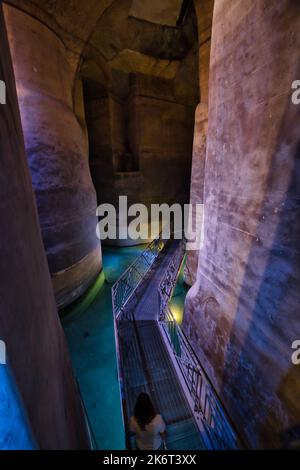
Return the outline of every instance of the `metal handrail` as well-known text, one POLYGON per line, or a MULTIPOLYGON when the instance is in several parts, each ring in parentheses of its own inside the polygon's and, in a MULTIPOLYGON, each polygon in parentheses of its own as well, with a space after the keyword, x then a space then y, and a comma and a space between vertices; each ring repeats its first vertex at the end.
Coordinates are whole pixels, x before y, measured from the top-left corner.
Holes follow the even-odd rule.
POLYGON ((172 258, 169 263, 164 275, 160 283, 158 288, 160 301, 159 318, 160 321, 163 321, 165 314, 165 310, 168 305, 170 300, 177 281, 178 274, 185 255, 185 238, 179 244, 172 258))
POLYGON ((115 283, 112 288, 113 313, 116 319, 124 312, 126 306, 132 298, 138 288, 150 269, 161 251, 164 248, 166 241, 162 238, 162 231, 146 248, 140 255, 124 272, 115 283))
MULTIPOLYGON (((130 450, 131 446, 129 436, 128 421, 124 389, 125 391, 125 381, 123 375, 123 365, 127 358, 121 357, 120 350, 120 343, 123 339, 121 326, 123 321, 128 321, 132 323, 134 319, 133 310, 131 303, 132 299, 137 296, 137 290, 152 267, 155 261, 167 242, 163 237, 161 232, 154 240, 149 243, 145 249, 122 274, 115 283, 112 288, 112 301, 114 324, 115 343, 116 347, 117 365, 117 369, 119 381, 119 386, 120 400, 122 408, 123 426, 125 431, 126 447, 130 450), (130 305, 132 308, 126 308, 130 305)), ((127 352, 128 355, 134 343, 129 341, 129 346, 127 352)))
MULTIPOLYGON (((159 298, 159 323, 169 344, 182 375, 193 404, 193 409, 195 416, 200 416, 209 445, 212 449, 235 449, 241 447, 241 440, 234 428, 215 390, 185 334, 175 320, 169 305, 177 280, 185 254, 185 240, 181 240, 170 261, 158 288, 159 298)), ((166 242, 160 233, 146 248, 141 254, 126 270, 116 282, 112 289, 112 294, 118 373, 125 431, 128 435, 128 423, 126 417, 126 406, 124 394, 123 366, 126 358, 120 356, 120 341, 124 340, 122 336, 122 327, 128 328, 127 322, 134 324, 134 319, 132 299, 138 300, 138 288, 145 279, 159 254, 164 247, 166 242)), ((129 349, 133 343, 127 337, 129 349)))
POLYGON ((160 283, 159 288, 160 309, 159 322, 172 351, 183 377, 192 401, 195 415, 200 416, 207 435, 211 443, 212 448, 217 449, 235 449, 241 447, 241 441, 233 427, 226 413, 214 388, 187 338, 175 319, 169 306, 169 304, 185 254, 185 242, 183 240, 177 249, 160 283))

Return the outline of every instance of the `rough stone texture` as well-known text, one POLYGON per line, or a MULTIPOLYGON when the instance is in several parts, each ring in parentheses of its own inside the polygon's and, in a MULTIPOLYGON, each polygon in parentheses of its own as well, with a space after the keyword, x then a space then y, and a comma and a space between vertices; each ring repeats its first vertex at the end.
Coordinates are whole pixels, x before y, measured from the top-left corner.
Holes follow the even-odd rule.
MULTIPOLYGON (((188 183, 187 175, 190 171, 193 120, 191 116, 199 99, 198 82, 197 25, 192 7, 183 25, 178 28, 164 25, 164 17, 179 11, 180 2, 166 0, 149 5, 144 11, 157 11, 158 6, 162 16, 157 24, 130 16, 132 0, 87 0, 84 4, 79 0, 49 0, 25 2, 21 0, 12 0, 14 4, 42 21, 52 31, 29 17, 14 37, 25 40, 15 50, 16 57, 22 66, 16 63, 16 77, 22 74, 23 86, 31 89, 38 85, 38 97, 28 99, 28 92, 23 100, 20 95, 22 119, 26 108, 28 113, 34 106, 34 118, 23 124, 31 129, 25 129, 26 147, 28 143, 27 135, 35 133, 36 145, 45 156, 52 153, 51 145, 45 149, 47 131, 41 132, 39 124, 46 107, 53 110, 43 125, 51 130, 51 138, 58 146, 58 131, 64 130, 64 135, 59 135, 59 153, 77 153, 73 176, 83 181, 86 173, 81 156, 86 153, 84 117, 80 104, 80 94, 81 78, 88 78, 103 86, 106 93, 105 101, 94 102, 94 107, 103 103, 103 111, 96 110, 96 114, 109 115, 110 128, 107 134, 107 123, 96 116, 96 122, 92 123, 91 115, 86 117, 95 132, 96 139, 90 134, 92 168, 97 167, 97 175, 93 177, 98 193, 103 194, 105 200, 109 200, 112 192, 115 200, 120 191, 128 193, 135 203, 143 200, 142 190, 146 176, 137 173, 139 156, 136 148, 132 173, 127 169, 124 177, 123 164, 115 163, 128 147, 127 134, 134 135, 133 123, 136 115, 137 99, 128 99, 128 76, 141 74, 174 80, 168 87, 172 88, 169 118, 166 113, 167 102, 160 108, 152 109, 152 117, 158 120, 161 110, 172 132, 186 142, 183 161, 179 163, 177 173, 174 164, 179 158, 180 149, 174 158, 167 156, 167 168, 171 168, 170 175, 175 177, 173 189, 165 184, 166 192, 160 202, 164 202, 178 188, 179 172, 183 170, 177 201, 182 198, 183 186, 188 183), (41 56, 48 57, 51 64, 51 87, 47 78, 45 91, 37 76, 41 73, 41 56), (39 38, 35 43, 35 55, 39 54, 37 67, 33 65, 23 44, 33 39, 39 38), (20 56, 25 54, 29 67, 33 66, 36 72, 27 67, 26 78, 19 70, 25 65, 20 56), (62 111, 60 105, 64 107, 62 123, 56 118, 62 111), (62 92, 58 93, 58 83, 63 80, 62 92), (105 157, 109 154, 113 154, 113 163, 105 157), (177 3, 176 10, 170 8, 170 3, 177 3), (57 120, 56 131, 53 122, 54 115, 57 120), (94 158, 99 149, 104 152, 94 158), (77 115, 75 121, 72 107, 77 115), (107 137, 110 141, 110 149, 107 143, 107 137)), ((63 226, 58 214, 66 214, 63 208, 50 223, 44 211, 50 212, 67 194, 62 188, 69 184, 70 171, 61 178, 65 180, 61 185, 49 180, 57 169, 57 160, 45 182, 41 177, 43 170, 39 157, 39 166, 30 167, 45 187, 37 190, 38 205, 51 272, 55 275, 55 287, 62 278, 61 273, 74 265, 79 273, 82 256, 86 260, 94 232, 83 219, 81 226, 85 234, 86 245, 82 252, 82 237, 73 213, 82 218, 82 209, 91 208, 92 193, 82 196, 82 191, 73 191, 72 204, 68 202, 74 223, 72 227, 70 222, 63 226), (44 198, 42 192, 51 187, 51 201, 46 192, 44 198), (74 237, 71 241, 71 231, 74 237)), ((60 306, 74 298, 75 290, 71 289, 69 297, 65 289, 67 281, 57 290, 64 295, 56 298, 60 306)), ((153 180, 149 184, 156 183, 155 169, 160 164, 159 161, 151 173, 153 180)), ((153 131, 157 140, 159 136, 156 122, 153 131)), ((65 273, 65 278, 76 279, 69 271, 65 273)), ((154 190, 155 196, 160 197, 161 190, 154 190)), ((168 143, 165 153, 173 150, 168 143)), ((163 143, 155 147, 162 149, 163 143)), ((144 99, 144 104, 151 101, 144 99)), ((149 200, 149 190, 146 196, 149 200)), ((68 214, 66 220, 71 220, 68 214)), ((148 126, 153 124, 147 121, 148 126)))
MULTIPOLYGON (((171 47, 177 58, 184 56, 192 43, 196 33, 196 26, 191 27, 190 18, 182 29, 152 23, 148 21, 141 21, 135 18, 128 18, 133 0, 73 0, 10 0, 9 3, 19 8, 39 20, 54 31, 63 41, 66 46, 66 54, 71 70, 72 81, 76 76, 81 54, 88 44, 92 36, 100 39, 95 41, 96 47, 100 47, 100 53, 106 55, 107 51, 112 58, 118 53, 118 43, 121 39, 122 48, 136 49, 148 55, 149 49, 153 53, 153 47, 157 52, 156 57, 161 58, 167 54, 171 47), (125 37, 127 47, 123 41, 125 37)), ((170 9, 168 3, 172 2, 176 4, 177 0, 164 0, 158 3, 161 13, 170 9)))
POLYGON ((71 70, 72 80, 74 80, 81 53, 85 46, 93 30, 96 26, 98 20, 105 11, 113 2, 113 0, 78 0, 10 0, 9 3, 19 8, 30 15, 39 20, 53 31, 63 40, 66 47, 66 53, 71 70))
POLYGON ((132 127, 134 131, 132 134, 134 139, 133 146, 139 158, 139 167, 144 176, 147 187, 143 189, 143 197, 152 202, 187 202, 187 192, 189 185, 192 151, 192 134, 194 115, 194 107, 189 107, 177 102, 172 96, 172 85, 166 81, 154 80, 145 76, 137 76, 133 86, 131 101, 131 106, 135 111, 131 113, 134 121, 132 127))
POLYGON ((127 73, 142 73, 169 79, 175 78, 179 65, 179 61, 175 60, 157 59, 150 55, 143 54, 139 52, 128 49, 124 49, 115 57, 109 62, 109 66, 113 69, 122 70, 127 73))
MULTIPOLYGON (((126 148, 126 133, 135 134, 132 125, 134 119, 128 119, 129 110, 135 116, 133 101, 124 105, 124 94, 120 89, 122 81, 118 82, 116 90, 110 91, 115 85, 114 75, 146 74, 174 80, 172 102, 169 113, 172 122, 171 128, 177 136, 181 133, 186 141, 185 154, 176 171, 174 161, 167 164, 177 181, 183 167, 178 197, 171 200, 180 200, 184 184, 188 187, 193 119, 191 115, 198 100, 197 70, 198 60, 195 45, 197 30, 195 15, 191 12, 182 28, 174 28, 129 17, 132 0, 109 1, 105 0, 81 2, 77 1, 39 1, 25 2, 16 0, 12 2, 50 27, 51 31, 34 20, 28 17, 15 36, 19 43, 15 49, 17 85, 19 89, 21 75, 24 98, 20 95, 22 119, 26 113, 34 118, 23 119, 27 151, 35 152, 34 163, 31 167, 46 250, 57 296, 57 302, 60 307, 68 303, 82 293, 97 271, 92 271, 96 266, 83 261, 96 249, 93 238, 95 232, 91 223, 85 221, 90 213, 90 221, 94 215, 93 189, 86 191, 83 196, 82 186, 90 183, 86 181, 87 170, 82 157, 86 152, 84 117, 80 104, 80 75, 71 87, 81 52, 85 60, 81 72, 82 78, 93 74, 93 80, 105 85, 110 118, 110 149, 107 144, 107 139, 101 140, 106 131, 106 125, 98 116, 92 126, 95 130, 97 145, 93 149, 94 135, 89 135, 91 146, 91 167, 98 167, 93 179, 99 193, 105 196, 98 201, 109 200, 113 190, 113 202, 120 192, 130 195, 133 202, 141 202, 145 176, 140 173, 115 174, 123 165, 112 165, 106 155, 112 153, 114 161, 126 148), (52 178, 61 164, 61 154, 73 155, 73 172, 66 163, 64 176, 60 168, 59 177, 52 178), (35 66, 28 54, 28 46, 24 47, 24 42, 32 41, 32 37, 39 39, 35 43, 35 66), (85 267, 79 288, 74 288, 83 265, 85 267), (48 62, 52 64, 50 77, 41 83, 45 76, 48 62), (59 154, 59 162, 53 158, 53 140, 59 154), (42 152, 49 174, 45 175, 40 156, 42 152), (49 60, 42 68, 41 59, 47 56, 49 60), (66 213, 62 200, 66 201, 70 210, 66 213), (95 161, 94 156, 99 150, 104 151, 95 161), (45 121, 44 113, 46 106, 49 114, 45 121), (70 202, 66 185, 72 194, 70 202), (47 140, 51 130, 51 145, 47 140), (36 141, 32 150, 32 135, 36 141), (61 211, 53 211, 59 204, 61 211), (37 87, 36 97, 31 93, 37 87), (25 53, 27 68, 22 57, 25 53), (50 169, 49 154, 53 161, 50 169), (186 127, 190 136, 186 140, 186 127), (73 106, 78 119, 74 118, 73 106), (88 63, 88 72, 83 70, 88 63), (75 186, 74 178, 81 189, 75 186), (179 117, 172 118, 178 111, 179 117), (126 130, 128 120, 130 129, 126 130), (43 130, 39 125, 43 121, 43 130), (74 274, 70 269, 74 265, 74 274), (81 219, 80 230, 78 223, 81 219)), ((160 202, 169 199, 169 185, 164 185, 167 190, 160 202)), ((179 186, 174 183, 172 196, 179 186)), ((152 116, 158 119, 159 108, 152 116)), ((168 9, 166 1, 159 6, 168 9)), ((104 103, 102 115, 107 107, 104 103)), ((140 159, 136 151, 135 160, 140 159)), ((135 163, 134 171, 140 166, 135 163)))
POLYGON ((143 0, 133 0, 132 5, 130 11, 130 15, 137 18, 154 23, 160 24, 164 25, 175 26, 180 14, 181 7, 184 0, 151 0, 151 2, 146 2, 143 0))
POLYGON ((11 7, 5 7, 6 19, 15 72, 26 150, 31 172, 37 203, 44 244, 51 274, 56 277, 54 284, 58 307, 63 307, 79 296, 95 278, 101 269, 101 255, 99 241, 96 236, 96 197, 90 174, 88 159, 88 149, 85 132, 73 112, 71 88, 72 82, 64 45, 53 32, 31 17, 11 7))
MULTIPOLYGON (((195 8, 197 16, 198 25, 199 59, 199 70, 200 102, 196 110, 193 149, 192 170, 190 200, 191 204, 203 204, 204 178, 205 170, 206 148, 206 140, 208 116, 209 65, 210 61, 211 33, 213 12, 214 0, 194 0, 195 8)), ((188 251, 187 258, 187 262, 185 268, 185 280, 189 286, 193 285, 196 280, 199 252, 199 250, 188 251)), ((193 230, 201 231, 201 227, 196 227, 195 218, 193 220, 193 230)), ((193 214, 195 214, 195 205, 193 214)))
POLYGON ((0 296, 1 300, 0 315, 0 338, 6 342, 9 365, 13 373, 35 437, 40 448, 45 449, 68 449, 89 448, 85 424, 79 399, 69 360, 64 337, 57 313, 46 259, 43 247, 32 185, 25 152, 12 67, 2 12, 0 7, 0 39, 1 43, 0 64, 0 79, 5 81, 7 88, 7 105, 0 105, 0 159, 1 163, 0 182, 0 217, 1 221, 0 268, 0 296))
MULTIPOLYGON (((190 190, 190 203, 192 206, 192 227, 193 233, 199 233, 201 230, 201 226, 197 228, 196 217, 196 204, 203 204, 204 200, 203 196, 204 188, 205 163, 206 153, 206 140, 208 116, 208 109, 207 104, 200 102, 197 107, 195 113, 194 136, 192 158, 191 185, 190 190)), ((187 251, 187 259, 184 271, 184 278, 186 283, 191 286, 196 282, 199 257, 199 249, 192 250, 187 251)))
POLYGON ((300 5, 293 0, 231 0, 216 0, 214 12, 210 74, 209 117, 204 188, 205 216, 204 246, 201 250, 196 283, 190 291, 186 304, 184 327, 228 410, 248 445, 252 447, 281 447, 288 430, 300 422, 300 368, 291 364, 291 342, 299 337, 300 246, 299 219, 299 128, 300 108, 291 103, 291 83, 299 77, 300 5))
POLYGON ((152 203, 188 202, 188 197, 192 150, 192 133, 195 107, 178 103, 174 95, 172 81, 140 74, 130 74, 128 86, 128 95, 125 100, 112 95, 108 96, 102 89, 91 83, 86 83, 86 114, 90 142, 91 170, 99 201, 117 204, 119 195, 128 195, 128 204, 143 203, 148 206, 152 203))
POLYGON ((170 27, 143 21, 130 17, 130 8, 132 4, 132 0, 115 0, 99 19, 90 37, 89 41, 101 54, 107 60, 111 60, 125 49, 134 50, 143 54, 166 60, 180 60, 184 58, 194 43, 197 38, 197 28, 195 15, 189 14, 185 23, 181 28, 170 27))
MULTIPOLYGON (((91 166, 93 181, 97 191, 99 202, 111 202, 116 204, 119 195, 127 195, 130 203, 139 203, 188 202, 194 120, 194 111, 199 99, 198 56, 196 17, 192 7, 183 26, 179 28, 174 28, 136 19, 130 16, 131 0, 122 0, 112 3, 99 20, 95 29, 83 53, 83 61, 80 73, 84 83, 86 116, 89 135, 91 166)), ((160 7, 168 9, 168 2, 161 2, 160 7)), ((149 4, 145 6, 144 13, 154 6, 149 4)))

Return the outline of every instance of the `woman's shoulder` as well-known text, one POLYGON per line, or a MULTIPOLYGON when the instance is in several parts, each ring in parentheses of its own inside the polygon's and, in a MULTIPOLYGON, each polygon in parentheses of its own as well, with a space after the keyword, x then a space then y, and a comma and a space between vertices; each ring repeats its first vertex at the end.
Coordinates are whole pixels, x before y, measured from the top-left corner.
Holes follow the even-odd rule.
POLYGON ((161 415, 160 414, 156 414, 155 418, 154 416, 154 421, 159 423, 164 422, 164 421, 161 415))
POLYGON ((161 415, 159 414, 157 414, 154 419, 153 421, 153 425, 154 425, 156 430, 159 432, 164 432, 166 428, 166 425, 161 415))

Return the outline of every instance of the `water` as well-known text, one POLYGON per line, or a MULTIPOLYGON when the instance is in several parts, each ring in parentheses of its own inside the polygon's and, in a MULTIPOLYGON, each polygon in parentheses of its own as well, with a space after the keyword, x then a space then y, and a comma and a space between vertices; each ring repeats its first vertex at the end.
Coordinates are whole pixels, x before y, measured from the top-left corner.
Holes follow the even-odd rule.
POLYGON ((188 289, 187 285, 184 282, 184 267, 186 260, 183 261, 178 279, 173 294, 170 304, 170 308, 177 323, 180 325, 182 324, 184 311, 184 304, 188 289))
POLYGON ((122 273, 140 253, 145 248, 141 246, 124 248, 103 248, 103 268, 104 274, 100 275, 95 284, 83 298, 66 311, 62 321, 70 351, 72 363, 93 433, 99 449, 110 450, 125 449, 125 445, 117 371, 114 330, 112 311, 111 290, 112 285, 122 273))

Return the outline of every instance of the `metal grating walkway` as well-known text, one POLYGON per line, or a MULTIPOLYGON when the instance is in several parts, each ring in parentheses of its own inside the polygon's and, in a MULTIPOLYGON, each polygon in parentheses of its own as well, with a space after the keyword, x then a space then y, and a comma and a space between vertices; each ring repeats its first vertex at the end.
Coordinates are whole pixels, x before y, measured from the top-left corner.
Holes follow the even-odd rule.
POLYGON ((139 289, 138 302, 133 308, 135 321, 129 320, 124 320, 119 323, 120 354, 122 361, 122 367, 126 407, 128 416, 132 415, 135 402, 140 392, 145 391, 150 395, 157 409, 164 419, 167 425, 167 447, 171 450, 193 450, 205 448, 201 435, 190 408, 165 344, 162 338, 157 321, 159 308, 158 287, 161 277, 176 249, 177 245, 176 241, 169 245, 161 252, 147 276, 146 280, 139 289))

